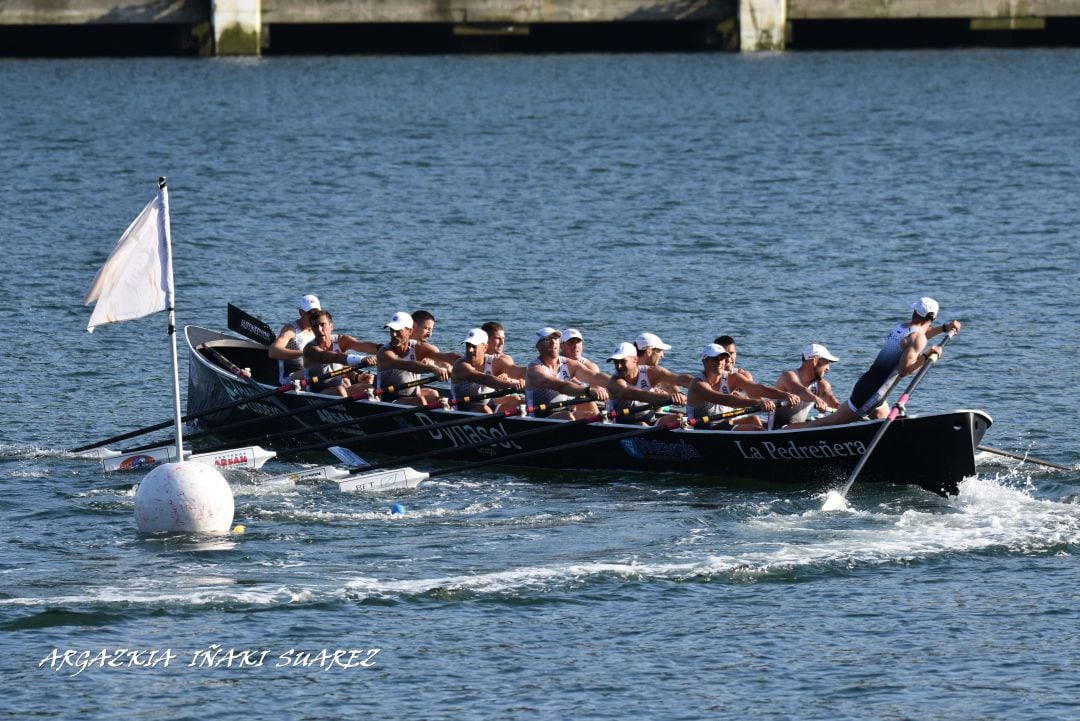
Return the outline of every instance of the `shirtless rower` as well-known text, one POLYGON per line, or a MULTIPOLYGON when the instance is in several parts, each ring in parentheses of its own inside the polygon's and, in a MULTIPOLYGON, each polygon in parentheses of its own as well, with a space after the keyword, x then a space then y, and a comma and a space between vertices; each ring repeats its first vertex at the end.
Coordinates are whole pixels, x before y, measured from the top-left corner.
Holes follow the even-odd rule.
POLYGON ((922 297, 913 303, 911 320, 897 325, 888 335, 871 368, 860 377, 847 401, 839 406, 838 411, 804 424, 793 424, 789 427, 834 425, 853 422, 867 418, 884 418, 890 411, 885 399, 900 378, 913 374, 923 367, 931 354, 942 355, 942 346, 935 345, 927 348, 928 339, 943 333, 961 330, 961 323, 955 319, 940 325, 933 325, 940 309, 938 302, 931 297, 922 297))
MULTIPOLYGON (((310 321, 314 339, 303 347, 303 361, 308 377, 321 377, 346 365, 357 367, 367 367, 375 364, 375 358, 364 354, 363 349, 374 350, 374 343, 355 340, 352 336, 335 334, 333 320, 329 311, 320 308, 311 312, 310 321)), ((341 375, 322 382, 316 392, 341 396, 363 392, 375 380, 371 373, 353 374, 353 378, 341 375)))
MULTIPOLYGON (((703 372, 694 378, 693 382, 688 386, 687 405, 688 416, 692 419, 698 419, 704 416, 714 416, 735 408, 747 408, 760 403, 763 411, 772 412, 776 406, 773 399, 782 399, 793 405, 800 401, 796 395, 747 380, 742 375, 728 371, 729 352, 716 343, 705 346, 702 353, 703 372), (735 393, 741 390, 745 395, 735 393)), ((764 426, 758 416, 749 416, 730 421, 725 420, 717 427, 722 430, 763 430, 764 426)))
POLYGON ((282 327, 275 340, 268 349, 268 354, 271 359, 278 361, 279 377, 279 384, 284 385, 302 377, 304 368, 303 357, 303 348, 315 338, 311 329, 310 316, 313 311, 321 309, 320 300, 314 295, 307 294, 301 297, 298 305, 299 315, 298 319, 287 323, 282 327))
POLYGON ((600 373, 601 371, 597 364, 583 356, 584 340, 580 331, 575 328, 568 328, 562 331, 562 335, 560 347, 560 355, 577 361, 594 373, 600 373))
MULTIPOLYGON (((524 379, 511 379, 504 375, 499 377, 491 373, 487 367, 487 356, 488 338, 487 333, 480 328, 471 328, 464 339, 465 355, 456 361, 451 372, 452 388, 454 398, 459 400, 464 397, 473 397, 499 389, 523 390, 524 386, 524 379)), ((509 396, 504 396, 472 403, 459 405, 457 409, 475 412, 491 413, 497 408, 508 411, 518 403, 500 406, 497 402, 509 396)))
POLYGON ((552 403, 576 397, 591 396, 594 400, 556 410, 547 416, 554 418, 575 419, 596 415, 598 411, 595 400, 604 401, 608 398, 606 387, 606 374, 595 374, 576 361, 559 355, 561 332, 551 327, 543 327, 536 332, 536 346, 539 356, 528 365, 526 373, 526 399, 529 406, 552 403))
POLYGON ((623 342, 618 345, 615 351, 607 360, 614 363, 614 373, 607 386, 609 397, 606 410, 637 409, 635 413, 622 422, 640 422, 644 424, 666 423, 677 419, 680 414, 668 414, 660 416, 651 407, 644 405, 665 402, 682 405, 686 403, 686 395, 678 388, 687 386, 695 380, 691 375, 674 373, 660 366, 641 365, 638 361, 638 350, 634 344, 623 342), (676 390, 661 390, 660 386, 676 390))
POLYGON ((774 387, 798 395, 802 402, 797 406, 779 407, 769 415, 768 430, 779 429, 790 423, 805 422, 812 408, 816 408, 820 413, 831 412, 841 404, 834 394, 830 382, 824 379, 831 363, 839 360, 823 344, 811 343, 804 348, 802 355, 802 362, 799 368, 783 371, 774 387))
POLYGON ((422 405, 438 401, 439 395, 435 389, 418 387, 400 388, 405 384, 419 378, 423 374, 434 374, 437 380, 446 381, 449 377, 449 371, 443 366, 435 365, 429 355, 438 352, 432 345, 411 338, 414 322, 409 313, 399 311, 383 326, 390 330, 388 343, 380 347, 377 354, 378 384, 380 388, 396 387, 401 389, 395 392, 394 402, 415 405, 422 405))

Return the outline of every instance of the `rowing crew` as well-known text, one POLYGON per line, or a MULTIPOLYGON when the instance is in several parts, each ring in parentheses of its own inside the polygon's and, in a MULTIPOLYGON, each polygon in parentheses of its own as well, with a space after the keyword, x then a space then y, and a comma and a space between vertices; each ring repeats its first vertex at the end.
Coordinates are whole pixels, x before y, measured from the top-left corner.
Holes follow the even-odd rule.
MULTIPOLYGON (((720 336, 701 351, 702 371, 695 375, 673 373, 659 364, 670 347, 653 333, 641 333, 634 343, 620 343, 607 360, 613 364, 613 376, 603 372, 582 355, 583 336, 575 329, 540 328, 535 335, 536 358, 523 368, 503 352, 506 331, 494 321, 470 330, 463 341, 466 354, 444 353, 428 341, 436 319, 426 311, 395 313, 384 327, 389 330, 389 343, 377 344, 333 333, 332 317, 320 307, 317 297, 308 295, 300 300, 301 319, 286 325, 270 350, 271 357, 279 360, 283 374, 299 358, 308 376, 323 374, 343 364, 359 368, 375 364, 377 374, 359 373, 321 391, 344 395, 362 395, 370 388, 397 389, 395 402, 427 405, 439 398, 436 390, 408 385, 422 374, 433 374, 436 380, 450 380, 455 398, 473 397, 499 389, 525 392, 525 403, 531 407, 577 398, 591 400, 553 412, 550 417, 572 419, 595 416, 602 400, 610 411, 630 411, 633 422, 668 423, 672 417, 652 410, 661 404, 685 405, 688 418, 700 421, 734 409, 758 406, 769 414, 767 425, 755 414, 721 423, 720 428, 756 430, 805 425, 812 409, 836 412, 809 423, 816 425, 849 422, 867 417, 883 417, 889 410, 883 401, 899 379, 920 369, 929 355, 942 352, 940 346, 926 347, 928 338, 943 332, 958 332, 961 324, 956 320, 935 327, 932 323, 938 312, 938 303, 927 296, 912 304, 912 320, 894 328, 870 370, 861 377, 847 403, 840 403, 825 377, 830 363, 839 361, 823 344, 811 343, 804 349, 800 366, 783 372, 774 386, 757 383, 749 372, 735 367, 737 349, 731 336, 720 336)), ((514 410, 522 401, 510 395, 462 406, 466 411, 487 412, 514 410)))

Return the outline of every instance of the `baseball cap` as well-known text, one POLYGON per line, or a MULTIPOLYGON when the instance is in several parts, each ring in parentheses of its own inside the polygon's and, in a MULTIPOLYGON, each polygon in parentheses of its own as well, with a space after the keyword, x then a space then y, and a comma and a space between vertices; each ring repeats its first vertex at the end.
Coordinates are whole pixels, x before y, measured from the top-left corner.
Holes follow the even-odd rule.
POLYGON ((536 342, 550 338, 552 336, 561 337, 561 332, 555 328, 551 327, 543 327, 536 331, 535 336, 536 342))
POLYGON ((729 351, 728 351, 718 344, 713 343, 705 346, 702 351, 702 359, 719 357, 725 355, 730 355, 729 351))
POLYGON ((394 330, 401 330, 405 328, 412 328, 413 324, 413 319, 408 312, 398 312, 394 313, 390 321, 383 326, 394 330))
POLYGON ((583 340, 583 336, 579 330, 575 328, 568 328, 562 331, 562 338, 566 341, 573 339, 579 339, 583 340))
POLYGON ((621 360, 632 357, 636 358, 637 352, 635 345, 628 342, 621 342, 616 348, 612 355, 607 358, 608 361, 621 360))
POLYGON ((802 356, 804 360, 819 358, 832 362, 836 362, 840 360, 830 353, 826 346, 816 343, 811 343, 804 348, 802 356))
POLYGON ((658 348, 664 350, 672 349, 670 345, 666 344, 655 334, 648 332, 642 332, 637 338, 635 342, 637 349, 641 350, 645 350, 649 348, 658 348))
POLYGON ((298 306, 301 311, 305 312, 309 312, 317 309, 321 309, 321 305, 319 299, 314 295, 309 294, 301 297, 298 306))
POLYGON ((463 345, 472 345, 476 346, 488 343, 488 334, 480 328, 471 328, 468 332, 463 342, 463 345))
POLYGON ((937 301, 929 297, 921 297, 915 302, 911 306, 914 311, 919 315, 923 317, 933 316, 936 317, 939 310, 939 305, 937 301))

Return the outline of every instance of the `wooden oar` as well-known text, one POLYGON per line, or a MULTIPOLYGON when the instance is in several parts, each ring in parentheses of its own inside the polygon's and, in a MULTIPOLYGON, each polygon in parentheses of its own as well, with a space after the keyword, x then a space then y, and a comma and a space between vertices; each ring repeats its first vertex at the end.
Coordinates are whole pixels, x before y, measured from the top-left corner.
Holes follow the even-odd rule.
POLYGON ((1069 471, 1074 469, 1070 467, 1034 457, 1027 454, 1019 454, 978 444, 977 449, 986 452, 1023 461, 1056 469, 1069 471))
MULTIPOLYGON (((524 459, 547 453, 555 453, 603 443, 609 443, 680 427, 679 422, 639 428, 621 433, 596 437, 502 456, 498 456, 453 467, 429 472, 420 472, 410 468, 403 468, 380 471, 373 473, 366 472, 348 480, 339 482, 339 489, 345 493, 355 489, 398 479, 403 475, 420 481, 428 478, 460 472, 495 464, 511 464, 524 459)), ((601 420, 603 416, 596 416, 590 419, 594 422, 601 420)), ((495 442, 514 438, 516 434, 495 442)), ((569 421, 565 423, 576 423, 569 421)))
POLYGON ((246 337, 269 346, 276 340, 277 335, 269 325, 229 303, 227 307, 229 329, 239 333, 246 337))
MULTIPOLYGON (((905 410, 906 404, 912 394, 923 378, 938 360, 938 356, 935 352, 928 355, 926 361, 907 388, 901 395, 880 427, 856 465, 843 488, 839 493, 840 499, 835 498, 831 492, 826 499, 823 510, 837 510, 847 505, 844 501, 847 493, 879 442, 895 418, 905 410)), ((940 345, 942 348, 955 336, 956 330, 950 331, 940 345)))

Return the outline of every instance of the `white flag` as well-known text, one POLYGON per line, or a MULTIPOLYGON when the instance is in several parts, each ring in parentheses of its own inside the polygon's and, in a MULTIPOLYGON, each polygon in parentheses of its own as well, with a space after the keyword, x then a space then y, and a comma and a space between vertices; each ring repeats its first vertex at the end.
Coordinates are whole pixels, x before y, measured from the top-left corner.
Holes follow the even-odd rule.
POLYGON ((167 189, 163 188, 124 232, 110 256, 99 270, 84 299, 84 305, 97 301, 87 328, 90 333, 98 325, 138 318, 173 307, 173 297, 167 189))

